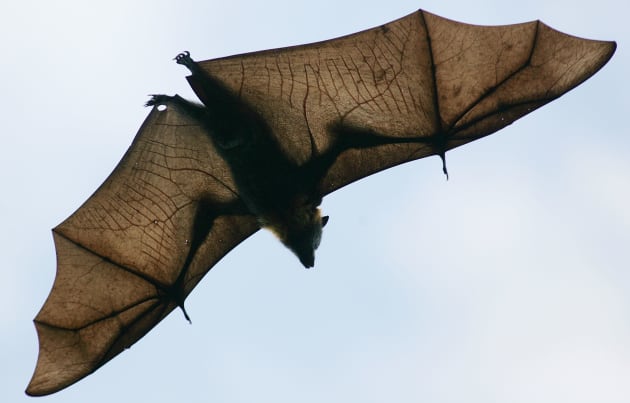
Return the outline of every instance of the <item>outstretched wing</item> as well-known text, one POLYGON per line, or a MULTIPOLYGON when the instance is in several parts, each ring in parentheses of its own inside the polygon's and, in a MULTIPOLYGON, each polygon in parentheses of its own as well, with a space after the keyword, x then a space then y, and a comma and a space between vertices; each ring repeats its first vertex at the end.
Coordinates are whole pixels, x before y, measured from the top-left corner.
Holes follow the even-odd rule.
POLYGON ((322 195, 368 175, 404 162, 432 155, 442 155, 448 150, 492 133, 570 90, 598 71, 614 53, 616 43, 581 39, 558 32, 538 21, 514 25, 487 27, 460 23, 421 11, 379 27, 336 39, 307 45, 265 51, 200 62, 202 69, 222 82, 264 117, 285 150, 299 164, 317 157, 335 144, 334 127, 347 127, 354 133, 364 132, 392 138, 392 143, 369 148, 350 149, 340 155, 320 184, 322 195), (424 141, 401 143, 400 139, 423 139, 424 141))
POLYGON ((208 137, 194 121, 170 105, 165 111, 153 108, 121 162, 106 181, 75 213, 53 230, 57 256, 57 274, 51 293, 35 320, 40 347, 36 370, 26 392, 31 395, 49 394, 68 386, 89 374, 141 338, 177 306, 182 306, 185 298, 210 268, 230 250, 258 229, 255 218, 247 215, 229 215, 223 214, 239 202, 229 169, 215 151, 208 137))
MULTIPOLYGON (((420 11, 383 26, 329 41, 202 62, 198 65, 258 112, 286 155, 298 165, 311 164, 324 156, 326 172, 318 184, 321 196, 358 179, 401 163, 431 155, 443 155, 447 150, 488 135, 579 85, 605 64, 615 51, 615 43, 579 39, 556 31, 539 22, 493 27, 466 25, 420 11), (352 138, 338 148, 341 135, 352 138)), ((57 276, 50 295, 35 320, 40 342, 38 364, 26 393, 40 395, 58 391, 89 374, 139 339, 184 300, 201 278, 222 256, 259 228, 255 218, 244 213, 228 168, 215 151, 209 138, 195 122, 172 105, 164 111, 154 108, 115 171, 79 210, 53 230, 58 260, 57 276)), ((192 79, 193 88, 201 95, 203 89, 192 79)))

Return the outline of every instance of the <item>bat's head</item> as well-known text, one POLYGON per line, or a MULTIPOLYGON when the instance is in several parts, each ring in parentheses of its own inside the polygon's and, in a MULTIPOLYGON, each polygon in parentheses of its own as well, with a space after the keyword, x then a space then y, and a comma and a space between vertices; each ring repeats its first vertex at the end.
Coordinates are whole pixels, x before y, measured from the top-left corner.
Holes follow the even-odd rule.
POLYGON ((321 211, 316 209, 312 219, 305 223, 306 225, 295 228, 288 228, 287 237, 281 241, 296 255, 305 268, 309 268, 314 266, 315 252, 321 242, 322 230, 328 221, 328 216, 321 216, 321 211))
POLYGON ((322 216, 319 208, 313 207, 306 209, 300 209, 294 211, 292 215, 282 222, 267 223, 267 227, 274 232, 287 248, 291 250, 298 258, 305 268, 309 268, 314 266, 315 252, 321 242, 322 230, 328 221, 329 216, 322 216))

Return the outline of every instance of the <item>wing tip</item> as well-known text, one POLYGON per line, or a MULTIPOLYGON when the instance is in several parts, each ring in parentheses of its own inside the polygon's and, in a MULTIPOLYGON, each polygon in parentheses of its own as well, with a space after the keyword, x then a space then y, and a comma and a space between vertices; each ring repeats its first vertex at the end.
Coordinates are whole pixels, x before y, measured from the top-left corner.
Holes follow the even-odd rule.
POLYGON ((34 323, 38 337, 39 349, 36 365, 30 381, 26 388, 25 393, 30 396, 45 396, 59 391, 79 381, 92 372, 88 364, 76 365, 71 369, 62 366, 57 358, 45 346, 52 347, 57 339, 55 336, 62 332, 68 333, 68 330, 58 329, 53 326, 34 318, 34 323))

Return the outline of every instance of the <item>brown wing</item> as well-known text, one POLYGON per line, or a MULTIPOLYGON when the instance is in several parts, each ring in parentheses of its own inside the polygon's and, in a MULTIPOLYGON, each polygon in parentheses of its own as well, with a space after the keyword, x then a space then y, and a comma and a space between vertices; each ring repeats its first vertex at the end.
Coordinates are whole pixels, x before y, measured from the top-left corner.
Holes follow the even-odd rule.
POLYGON ((153 108, 129 149, 115 170, 103 184, 75 213, 53 230, 58 265, 56 277, 51 293, 35 320, 40 346, 37 367, 27 390, 30 395, 49 394, 68 386, 89 374, 141 338, 170 312, 179 305, 211 267, 231 249, 258 229, 257 221, 251 216, 223 215, 212 211, 212 206, 225 206, 239 201, 228 168, 215 152, 206 134, 189 118, 171 106, 163 112, 153 108), (198 221, 203 218, 211 219, 200 226, 206 231, 201 231, 198 221))
POLYGON ((348 150, 339 157, 321 184, 322 193, 326 194, 353 181, 403 162, 437 154, 490 134, 570 90, 591 76, 607 62, 615 50, 615 43, 581 39, 558 32, 538 21, 514 25, 489 27, 464 24, 442 18, 420 10, 406 17, 376 28, 332 40, 306 45, 253 53, 200 62, 201 68, 221 81, 257 110, 267 121, 288 155, 303 163, 327 150, 334 138, 330 127, 341 124, 352 128, 354 132, 376 133, 393 139, 420 138, 425 142, 384 145, 367 149, 348 150))

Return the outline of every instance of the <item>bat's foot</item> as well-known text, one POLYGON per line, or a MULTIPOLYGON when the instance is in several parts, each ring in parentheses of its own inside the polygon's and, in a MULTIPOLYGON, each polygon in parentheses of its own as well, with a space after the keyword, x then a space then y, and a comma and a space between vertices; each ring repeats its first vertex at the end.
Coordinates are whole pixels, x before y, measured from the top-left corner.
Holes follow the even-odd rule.
POLYGON ((190 52, 186 51, 183 52, 178 54, 173 60, 174 60, 179 64, 183 65, 188 68, 191 72, 195 72, 197 68, 197 64, 190 56, 190 52))
POLYGON ((152 106, 156 106, 167 105, 173 101, 175 97, 166 95, 158 94, 152 94, 151 97, 145 104, 146 107, 152 106))
POLYGON ((205 107, 186 100, 178 95, 171 96, 160 94, 155 94, 146 102, 145 106, 149 107, 150 106, 157 107, 158 111, 163 111, 171 107, 176 107, 181 112, 183 112, 191 117, 196 119, 200 122, 204 118, 206 111, 205 107))

